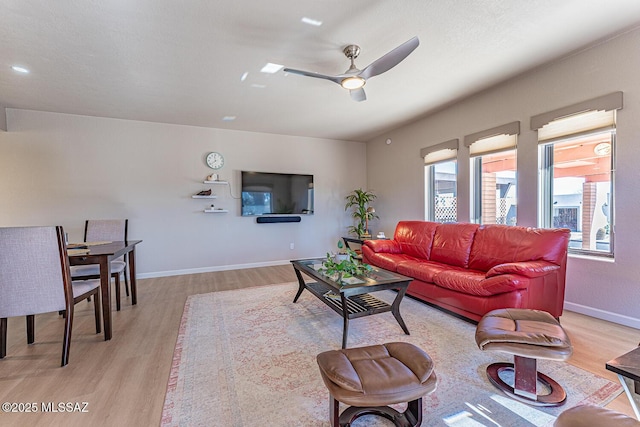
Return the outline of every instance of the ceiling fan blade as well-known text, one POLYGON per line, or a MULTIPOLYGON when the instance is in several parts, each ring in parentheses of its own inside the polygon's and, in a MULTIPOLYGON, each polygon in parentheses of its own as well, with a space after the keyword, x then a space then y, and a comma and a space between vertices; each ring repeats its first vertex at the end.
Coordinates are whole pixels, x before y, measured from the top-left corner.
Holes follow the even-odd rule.
POLYGON ((351 97, 354 101, 361 102, 366 100, 366 96, 365 92, 363 88, 359 88, 361 89, 351 90, 349 91, 351 96, 351 97))
POLYGON ((389 70, 398 64, 403 60, 414 50, 419 46, 419 38, 416 36, 376 60, 362 70, 359 75, 366 79, 379 75, 389 70))
POLYGON ((284 68, 283 71, 287 73, 297 74, 299 75, 328 80, 340 84, 343 78, 344 77, 338 76, 331 76, 318 73, 288 68, 284 68))

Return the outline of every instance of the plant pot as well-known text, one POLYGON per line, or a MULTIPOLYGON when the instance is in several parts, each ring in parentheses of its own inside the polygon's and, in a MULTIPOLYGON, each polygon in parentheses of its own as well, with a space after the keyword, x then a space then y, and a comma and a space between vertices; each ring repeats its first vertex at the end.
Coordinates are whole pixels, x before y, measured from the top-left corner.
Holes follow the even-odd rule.
POLYGON ((340 262, 348 259, 348 254, 334 254, 334 258, 335 262, 340 262))

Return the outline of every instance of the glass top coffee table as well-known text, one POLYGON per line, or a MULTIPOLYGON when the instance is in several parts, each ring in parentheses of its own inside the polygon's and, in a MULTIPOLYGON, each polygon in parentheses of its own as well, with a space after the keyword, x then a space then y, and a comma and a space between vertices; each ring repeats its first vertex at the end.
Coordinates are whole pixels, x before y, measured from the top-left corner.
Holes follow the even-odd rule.
POLYGON ((640 420, 640 413, 639 409, 640 401, 640 346, 635 349, 606 363, 606 369, 616 373, 634 411, 636 418, 640 420))
POLYGON ((324 258, 313 259, 291 260, 299 283, 299 288, 293 302, 296 303, 302 292, 306 289, 332 309, 343 317, 343 331, 342 348, 346 348, 347 342, 349 320, 380 313, 391 312, 406 335, 410 333, 401 316, 399 307, 409 284, 413 279, 409 277, 375 267, 365 276, 349 277, 339 283, 317 270, 322 267, 324 258), (391 305, 374 297, 369 293, 391 289, 399 291, 391 305), (316 282, 305 283, 302 273, 316 280, 316 282))

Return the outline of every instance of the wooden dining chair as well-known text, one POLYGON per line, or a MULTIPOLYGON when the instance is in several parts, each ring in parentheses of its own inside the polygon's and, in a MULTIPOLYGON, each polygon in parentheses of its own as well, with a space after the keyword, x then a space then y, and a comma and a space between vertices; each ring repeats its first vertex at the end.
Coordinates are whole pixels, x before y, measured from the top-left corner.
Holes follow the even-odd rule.
POLYGON ((35 314, 65 311, 63 345, 61 367, 68 364, 74 311, 74 304, 93 295, 96 324, 96 333, 101 333, 99 296, 100 282, 96 280, 72 282, 62 226, 57 227, 18 227, 0 228, 0 360, 6 356, 7 348, 7 319, 11 317, 26 316, 27 332, 27 343, 32 344, 35 340, 35 314))
MULTIPOLYGON (((85 220, 84 242, 115 241, 126 241, 128 232, 128 219, 118 219, 114 220, 85 220)), ((127 262, 125 257, 121 257, 111 262, 111 276, 114 280, 115 284, 116 304, 117 311, 121 311, 121 306, 120 275, 124 274, 126 296, 129 297, 129 286, 127 262)), ((93 279, 100 278, 100 274, 99 265, 95 264, 93 265, 80 265, 71 267, 71 274, 73 279, 93 279)))

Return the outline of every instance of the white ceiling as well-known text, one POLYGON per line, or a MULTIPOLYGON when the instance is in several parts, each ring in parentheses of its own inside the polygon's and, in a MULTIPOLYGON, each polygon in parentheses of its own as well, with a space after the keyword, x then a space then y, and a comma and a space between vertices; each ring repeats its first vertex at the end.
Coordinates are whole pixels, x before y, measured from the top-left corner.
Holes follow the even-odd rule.
POLYGON ((0 105, 6 107, 270 133, 362 141, 554 59, 640 24, 640 0, 223 0, 0 0, 0 105), (415 35, 421 44, 409 57, 388 72, 370 79, 365 87, 368 101, 352 102, 347 91, 329 81, 294 75, 260 73, 265 62, 327 74, 340 74, 350 66, 341 49, 352 42, 362 48, 356 64, 360 69, 415 35), (324 22, 319 28, 300 21, 303 16, 324 22), (24 76, 9 68, 18 64, 32 71, 24 76), (223 116, 236 116, 236 121, 222 121, 223 116))

